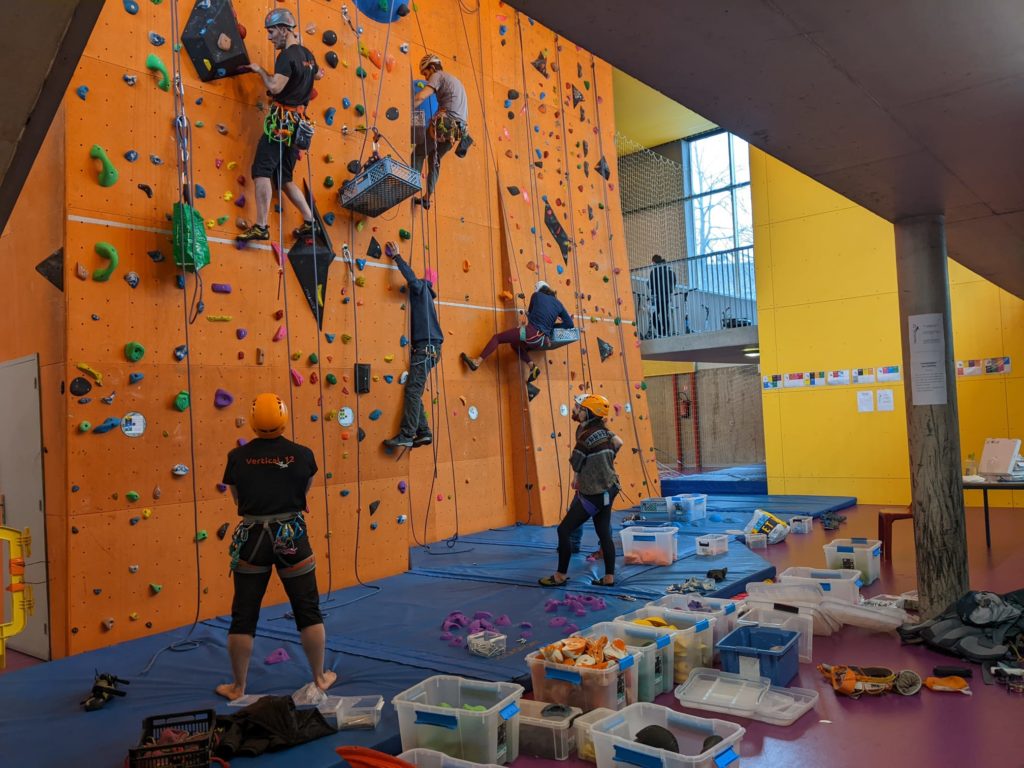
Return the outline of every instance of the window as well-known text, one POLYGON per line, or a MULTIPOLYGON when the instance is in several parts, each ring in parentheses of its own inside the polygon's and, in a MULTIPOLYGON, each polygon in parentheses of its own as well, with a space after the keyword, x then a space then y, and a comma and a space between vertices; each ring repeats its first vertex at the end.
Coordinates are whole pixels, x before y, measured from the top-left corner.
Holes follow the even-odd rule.
POLYGON ((755 297, 753 274, 753 227, 751 207, 749 153, 747 142, 724 131, 692 137, 684 141, 684 198, 686 209, 689 283, 695 288, 727 296, 751 299, 755 297))

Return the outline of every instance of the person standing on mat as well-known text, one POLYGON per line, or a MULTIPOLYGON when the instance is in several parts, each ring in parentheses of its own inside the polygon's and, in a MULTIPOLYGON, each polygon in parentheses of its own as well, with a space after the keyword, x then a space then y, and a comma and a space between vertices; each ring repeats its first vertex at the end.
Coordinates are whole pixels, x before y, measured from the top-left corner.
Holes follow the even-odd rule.
POLYGON ((234 592, 227 644, 234 678, 232 682, 218 685, 215 692, 231 701, 245 695, 247 675, 261 605, 274 566, 285 589, 315 684, 324 692, 337 681, 335 671, 324 669, 325 635, 315 571, 315 560, 306 531, 304 513, 307 507, 306 496, 318 469, 312 450, 283 437, 288 414, 287 406, 275 393, 263 393, 256 397, 251 407, 250 422, 257 438, 229 452, 222 482, 229 487, 242 519, 234 531, 230 547, 234 592))
POLYGON ((403 412, 399 434, 383 441, 388 448, 412 448, 431 444, 432 436, 422 398, 429 374, 439 361, 443 336, 434 304, 436 297, 431 280, 419 278, 401 256, 398 245, 390 240, 385 246, 385 253, 393 259, 398 269, 407 282, 410 323, 410 360, 408 377, 405 384, 403 412))
POLYGON ((521 361, 529 366, 528 382, 533 382, 540 376, 542 369, 531 361, 528 351, 532 349, 545 349, 550 346, 552 334, 555 328, 566 329, 575 328, 572 317, 558 298, 556 293, 545 281, 538 281, 527 312, 527 325, 505 330, 494 334, 478 357, 472 358, 466 353, 461 353, 461 360, 472 371, 476 371, 487 357, 494 353, 500 344, 506 344, 515 349, 521 361))
POLYGON ((312 236, 314 227, 312 211, 300 188, 292 181, 299 150, 295 143, 295 132, 300 123, 307 122, 306 108, 313 95, 314 81, 323 77, 323 70, 318 65, 312 52, 300 44, 296 32, 297 22, 290 11, 280 8, 271 11, 264 20, 268 38, 278 53, 272 74, 254 62, 244 67, 260 76, 272 100, 256 150, 251 172, 255 187, 256 221, 250 228, 236 237, 238 242, 265 241, 270 239, 268 219, 273 187, 279 186, 303 216, 304 224, 293 231, 296 237, 312 236))
POLYGON ((579 423, 576 433, 576 443, 569 459, 575 474, 574 484, 576 493, 565 516, 557 528, 558 542, 558 567, 556 572, 539 580, 541 586, 559 586, 568 581, 567 572, 572 553, 571 534, 588 520, 592 519, 600 541, 606 575, 591 582, 595 586, 612 586, 615 582, 615 548, 611 530, 611 511, 613 502, 620 488, 620 482, 614 467, 615 458, 624 442, 606 427, 605 420, 611 411, 607 397, 596 394, 583 394, 576 397, 572 418, 579 423))

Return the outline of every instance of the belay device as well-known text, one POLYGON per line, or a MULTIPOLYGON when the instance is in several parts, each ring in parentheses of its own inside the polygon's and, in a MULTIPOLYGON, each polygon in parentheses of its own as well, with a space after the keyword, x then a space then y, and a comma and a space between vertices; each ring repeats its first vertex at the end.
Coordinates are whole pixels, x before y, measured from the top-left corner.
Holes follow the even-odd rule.
POLYGON ((396 160, 389 156, 380 158, 378 147, 380 133, 373 128, 372 154, 361 172, 353 178, 343 183, 339 193, 339 201, 342 207, 371 217, 378 216, 421 190, 422 182, 420 172, 396 160))

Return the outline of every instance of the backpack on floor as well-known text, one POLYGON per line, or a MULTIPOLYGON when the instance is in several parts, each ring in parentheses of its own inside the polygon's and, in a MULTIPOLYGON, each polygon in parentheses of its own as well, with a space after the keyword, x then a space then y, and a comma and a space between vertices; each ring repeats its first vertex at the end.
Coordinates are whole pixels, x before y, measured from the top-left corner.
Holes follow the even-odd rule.
POLYGON ((990 592, 972 591, 967 593, 944 612, 932 619, 918 624, 906 624, 898 630, 904 644, 922 644, 938 652, 962 658, 977 663, 1000 661, 1012 655, 1011 645, 1019 640, 1024 632, 1024 588, 1001 596, 990 592))

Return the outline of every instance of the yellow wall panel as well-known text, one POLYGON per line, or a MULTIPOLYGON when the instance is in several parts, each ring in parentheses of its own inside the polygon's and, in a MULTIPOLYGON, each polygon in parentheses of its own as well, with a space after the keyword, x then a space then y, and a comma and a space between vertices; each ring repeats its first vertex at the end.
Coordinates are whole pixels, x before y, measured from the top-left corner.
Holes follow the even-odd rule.
POLYGON ((768 188, 767 196, 771 222, 775 223, 807 217, 848 208, 857 207, 851 201, 819 184, 765 153, 765 177, 768 188), (808 185, 813 185, 814 189, 812 193, 808 194, 808 185))

